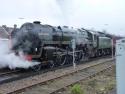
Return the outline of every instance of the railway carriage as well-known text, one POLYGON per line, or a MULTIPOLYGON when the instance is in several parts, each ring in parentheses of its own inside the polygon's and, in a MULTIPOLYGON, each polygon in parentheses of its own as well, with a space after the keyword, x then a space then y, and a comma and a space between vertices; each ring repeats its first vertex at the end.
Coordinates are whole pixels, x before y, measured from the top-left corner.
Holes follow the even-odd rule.
POLYGON ((100 56, 107 55, 111 54, 112 48, 112 37, 110 36, 111 37, 108 36, 104 33, 97 31, 87 30, 83 28, 81 28, 85 31, 87 31, 88 35, 88 41, 89 39, 88 48, 89 50, 88 51, 89 57, 96 57, 100 56))

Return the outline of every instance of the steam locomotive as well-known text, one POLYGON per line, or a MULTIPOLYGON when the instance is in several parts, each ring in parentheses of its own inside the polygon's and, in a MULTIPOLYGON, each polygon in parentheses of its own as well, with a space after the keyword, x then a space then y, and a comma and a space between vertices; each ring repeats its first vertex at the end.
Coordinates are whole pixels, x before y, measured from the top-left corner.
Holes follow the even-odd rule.
POLYGON ((96 57, 100 56, 107 55, 111 54, 112 44, 112 37, 107 35, 107 34, 100 32, 93 31, 91 30, 87 30, 83 28, 80 29, 70 28, 67 26, 59 26, 43 25, 38 21, 36 21, 32 23, 24 23, 15 35, 14 34, 12 45, 12 50, 14 50, 17 55, 21 50, 23 52, 27 59, 28 60, 36 60, 41 62, 41 65, 48 65, 51 67, 72 63, 73 55, 72 41, 74 38, 75 42, 75 62, 79 62, 81 60, 88 59, 92 57, 96 57))

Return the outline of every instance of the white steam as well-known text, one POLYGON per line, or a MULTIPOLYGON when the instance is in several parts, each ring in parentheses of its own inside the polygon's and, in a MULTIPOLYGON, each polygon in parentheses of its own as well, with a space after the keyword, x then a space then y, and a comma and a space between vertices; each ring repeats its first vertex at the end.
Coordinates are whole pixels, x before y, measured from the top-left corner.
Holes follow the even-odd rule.
POLYGON ((23 54, 20 54, 20 57, 15 55, 13 51, 12 53, 9 48, 9 40, 6 39, 2 40, 4 39, 0 39, 0 68, 4 68, 7 67, 11 69, 20 68, 25 68, 26 69, 35 65, 39 64, 39 62, 32 62, 28 61, 23 58, 23 54))

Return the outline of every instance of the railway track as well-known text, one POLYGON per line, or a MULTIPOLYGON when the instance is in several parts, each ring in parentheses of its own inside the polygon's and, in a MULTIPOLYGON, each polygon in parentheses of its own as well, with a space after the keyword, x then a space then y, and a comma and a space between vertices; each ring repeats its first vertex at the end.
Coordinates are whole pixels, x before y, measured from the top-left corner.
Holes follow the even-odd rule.
MULTIPOLYGON (((112 59, 103 59, 102 62, 100 58, 100 60, 96 60, 93 62, 92 60, 92 62, 88 64, 88 63, 81 65, 83 64, 81 64, 76 67, 78 68, 74 70, 73 68, 69 67, 65 68, 64 71, 59 72, 60 70, 64 70, 62 69, 57 70, 54 72, 52 71, 46 74, 45 72, 45 74, 41 74, 41 78, 40 76, 36 76, 39 78, 32 77, 34 78, 30 78, 26 81, 25 79, 25 82, 30 81, 32 81, 32 83, 25 84, 25 85, 21 85, 22 81, 21 84, 20 81, 19 81, 18 85, 17 84, 17 83, 12 84, 16 86, 17 85, 18 87, 15 88, 11 87, 11 83, 10 85, 11 89, 7 90, 5 89, 6 87, 6 85, 0 86, 0 90, 4 90, 0 92, 0 93, 4 94, 8 94, 15 93, 25 90, 27 88, 31 87, 35 85, 46 83, 50 81, 50 82, 52 81, 53 82, 59 80, 57 79, 62 79, 63 77, 72 76, 75 74, 77 74, 77 76, 76 75, 73 77, 69 77, 72 78, 77 79, 75 80, 73 81, 75 82, 67 83, 62 87, 56 89, 52 89, 52 91, 48 91, 50 92, 44 94, 48 94, 58 94, 54 92, 57 92, 65 87, 73 84, 81 80, 94 76, 99 73, 112 67, 112 64, 114 65, 115 64, 111 62, 112 61, 112 59), (78 74, 82 74, 82 75, 79 79, 75 78, 78 77, 78 74), (110 63, 106 63, 106 62, 110 62, 112 63, 110 63), (20 82, 20 86, 19 85, 19 84, 20 82)), ((57 87, 61 86, 63 85, 60 85, 57 87)), ((64 82, 66 82, 65 80, 64 82)), ((45 93, 41 93, 43 94, 45 93)))
POLYGON ((11 71, 10 70, 6 68, 2 69, 0 69, 0 73, 7 72, 11 71))
MULTIPOLYGON (((49 93, 42 93, 45 94, 60 94, 61 91, 65 90, 66 87, 72 86, 72 85, 84 80, 94 77, 99 74, 107 70, 109 70, 115 65, 113 64, 109 65, 111 64, 107 65, 99 65, 98 67, 103 67, 102 66, 104 67, 101 69, 99 68, 99 69, 93 68, 98 66, 94 66, 94 67, 90 69, 90 68, 86 70, 80 72, 72 76, 70 76, 70 78, 69 77, 68 80, 68 81, 66 81, 67 79, 67 77, 66 80, 64 78, 63 80, 65 83, 63 85, 61 84, 63 86, 57 85, 59 86, 55 86, 58 88, 55 88, 51 91, 47 92, 49 93), (77 77, 79 79, 74 79, 77 77), (70 82, 69 82, 69 79, 70 79, 71 79, 70 82), (94 69, 94 71, 92 70, 94 69)), ((63 79, 61 79, 59 79, 61 80, 63 79)), ((53 83, 55 83, 54 81, 53 83)))
POLYGON ((10 71, 5 71, 0 73, 0 77, 1 76, 8 74, 15 73, 19 72, 19 70, 14 70, 12 71, 8 70, 10 71))
MULTIPOLYGON (((29 71, 30 70, 25 71, 15 70, 12 71, 7 69, 8 70, 2 70, 0 73, 0 84, 4 84, 10 82, 18 80, 32 76, 38 75, 41 74, 46 73, 50 71, 54 71, 58 69, 66 68, 67 67, 72 66, 72 64, 67 64, 69 65, 60 66, 50 69, 46 68, 48 69, 43 68, 43 70, 37 72, 29 71)), ((79 64, 78 62, 78 65, 83 63, 87 63, 91 61, 100 59, 105 58, 107 58, 107 56, 103 56, 103 57, 94 58, 89 60, 83 61, 82 60, 79 64)))
POLYGON ((19 70, 6 70, 8 71, 1 72, 0 75, 0 84, 6 83, 12 81, 17 80, 13 78, 18 78, 20 75, 21 74, 23 73, 19 70))

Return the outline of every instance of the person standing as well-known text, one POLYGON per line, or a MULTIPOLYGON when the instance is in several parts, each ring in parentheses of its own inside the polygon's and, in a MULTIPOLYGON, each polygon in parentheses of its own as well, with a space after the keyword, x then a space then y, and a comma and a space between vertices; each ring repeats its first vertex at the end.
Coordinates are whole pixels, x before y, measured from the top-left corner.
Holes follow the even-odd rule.
POLYGON ((15 24, 14 23, 14 28, 11 33, 11 36, 13 39, 18 31, 17 25, 15 24))

